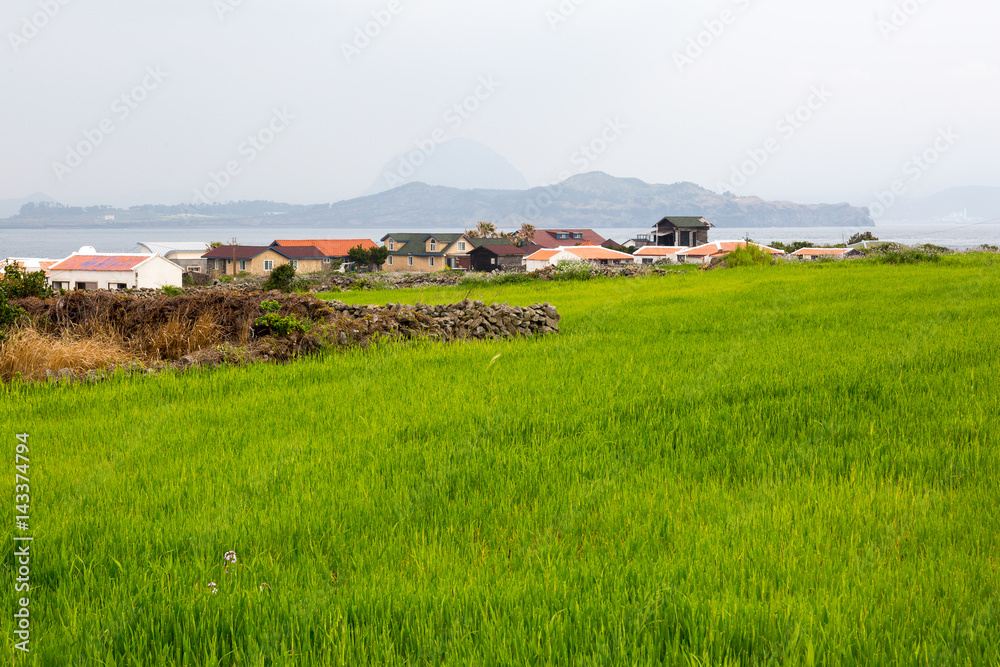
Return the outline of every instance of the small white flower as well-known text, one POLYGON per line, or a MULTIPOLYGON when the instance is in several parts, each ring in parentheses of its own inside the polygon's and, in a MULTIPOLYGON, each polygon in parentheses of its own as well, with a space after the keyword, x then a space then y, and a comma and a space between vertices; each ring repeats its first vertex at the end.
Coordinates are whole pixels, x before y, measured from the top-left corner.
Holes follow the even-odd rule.
POLYGON ((271 588, 269 584, 265 582, 259 585, 259 590, 264 592, 265 588, 270 592, 271 588))
POLYGON ((224 559, 227 563, 234 564, 237 562, 237 556, 235 551, 229 551, 224 554, 224 559))
POLYGON ((217 585, 215 582, 211 582, 207 585, 210 590, 211 590, 213 594, 217 594, 217 585))

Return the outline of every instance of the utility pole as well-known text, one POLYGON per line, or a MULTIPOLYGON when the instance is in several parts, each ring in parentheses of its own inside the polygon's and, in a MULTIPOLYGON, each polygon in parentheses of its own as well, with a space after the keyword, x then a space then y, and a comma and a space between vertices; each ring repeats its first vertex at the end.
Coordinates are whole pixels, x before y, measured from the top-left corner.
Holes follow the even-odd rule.
POLYGON ((233 237, 231 241, 232 253, 233 257, 232 262, 232 274, 235 278, 237 272, 236 271, 236 254, 237 238, 233 237))

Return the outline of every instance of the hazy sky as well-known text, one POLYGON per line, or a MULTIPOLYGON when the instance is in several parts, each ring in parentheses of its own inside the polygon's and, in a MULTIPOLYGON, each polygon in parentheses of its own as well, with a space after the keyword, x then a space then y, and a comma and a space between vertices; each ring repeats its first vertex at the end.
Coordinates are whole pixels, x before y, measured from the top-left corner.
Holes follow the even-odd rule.
POLYGON ((463 136, 490 145, 537 186, 586 169, 661 183, 693 181, 706 187, 807 202, 846 201, 866 206, 876 193, 903 178, 908 194, 926 194, 955 185, 1000 185, 996 161, 1000 140, 1000 49, 996 36, 1000 7, 994 0, 839 0, 729 0, 679 3, 654 0, 382 0, 342 3, 314 0, 6 0, 0 10, 0 127, 0 200, 42 191, 65 203, 189 203, 215 179, 226 186, 207 190, 214 200, 265 199, 314 204, 357 196, 369 187, 389 158, 437 140, 463 136))

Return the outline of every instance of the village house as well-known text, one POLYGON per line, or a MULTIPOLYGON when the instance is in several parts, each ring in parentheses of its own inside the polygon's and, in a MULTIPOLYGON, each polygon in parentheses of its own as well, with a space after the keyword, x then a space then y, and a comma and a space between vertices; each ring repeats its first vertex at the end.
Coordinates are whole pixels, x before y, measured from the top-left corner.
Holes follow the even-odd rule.
POLYGON ((791 256, 804 261, 809 261, 823 259, 844 259, 848 257, 861 255, 857 249, 848 247, 849 248, 802 248, 792 253, 791 256))
POLYGON ((317 248, 326 258, 343 262, 349 261, 349 251, 353 248, 359 246, 366 250, 371 250, 379 246, 370 239, 326 239, 286 240, 275 240, 271 245, 272 247, 279 246, 311 246, 317 248))
POLYGON ((268 275, 275 267, 290 263, 297 272, 306 273, 315 273, 330 269, 333 261, 314 246, 229 246, 217 247, 202 255, 208 262, 208 272, 213 275, 227 275, 234 276, 244 272, 255 276, 268 275))
POLYGON ((211 245, 206 242, 139 242, 135 252, 139 254, 158 255, 167 259, 179 265, 186 271, 201 273, 208 272, 208 262, 202 256, 211 245))
POLYGON ((435 272, 447 269, 470 268, 469 252, 476 247, 473 239, 464 234, 434 234, 420 233, 416 234, 404 233, 387 235, 380 240, 389 252, 387 260, 382 269, 389 272, 435 272))
POLYGON ((526 254, 525 249, 514 246, 505 239, 493 239, 503 243, 492 243, 479 245, 469 252, 471 271, 490 272, 498 270, 520 270, 523 265, 522 261, 526 254))
POLYGON ((653 235, 656 239, 655 245, 672 247, 679 246, 690 248, 708 243, 708 232, 714 226, 703 217, 687 217, 669 216, 664 218, 654 226, 653 235))
POLYGON ((563 261, 578 262, 587 262, 595 265, 606 266, 618 266, 633 263, 634 259, 632 255, 595 245, 584 244, 579 246, 551 248, 539 250, 526 256, 523 261, 525 269, 529 272, 537 271, 548 266, 553 266, 563 261))
POLYGON ((660 262, 680 263, 676 254, 685 249, 684 247, 674 246, 644 246, 637 250, 633 255, 636 264, 650 265, 660 262))
POLYGON ((85 248, 86 253, 76 253, 50 266, 48 274, 50 284, 54 289, 75 290, 89 290, 158 289, 166 286, 181 287, 184 270, 177 264, 158 255, 140 254, 99 254, 91 252, 92 248, 85 248))
POLYGON ((527 254, 531 254, 540 250, 588 244, 600 246, 609 241, 590 229, 535 229, 530 243, 525 246, 527 254))
MULTIPOLYGON (((720 241, 682 250, 675 254, 682 263, 709 264, 715 259, 719 259, 732 252, 747 245, 747 241, 720 241)), ((786 255, 783 251, 759 244, 752 243, 750 244, 763 249, 776 256, 786 255)))
POLYGON ((28 273, 33 273, 41 271, 47 274, 50 267, 60 260, 56 260, 37 258, 8 258, 0 262, 0 273, 4 273, 4 267, 7 265, 15 265, 28 273))

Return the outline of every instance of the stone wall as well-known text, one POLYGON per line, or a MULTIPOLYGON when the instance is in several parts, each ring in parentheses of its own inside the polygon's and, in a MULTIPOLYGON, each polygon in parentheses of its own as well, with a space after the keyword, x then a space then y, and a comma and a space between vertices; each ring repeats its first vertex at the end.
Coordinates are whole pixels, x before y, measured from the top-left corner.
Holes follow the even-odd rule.
POLYGON ((426 337, 437 340, 502 339, 558 333, 560 316, 556 308, 548 303, 533 304, 527 307, 511 306, 507 304, 487 304, 481 301, 465 300, 456 304, 438 305, 389 304, 385 306, 350 305, 337 301, 328 302, 328 307, 350 330, 341 329, 340 344, 348 344, 353 339, 365 339, 375 332, 400 335, 407 338, 426 337))

